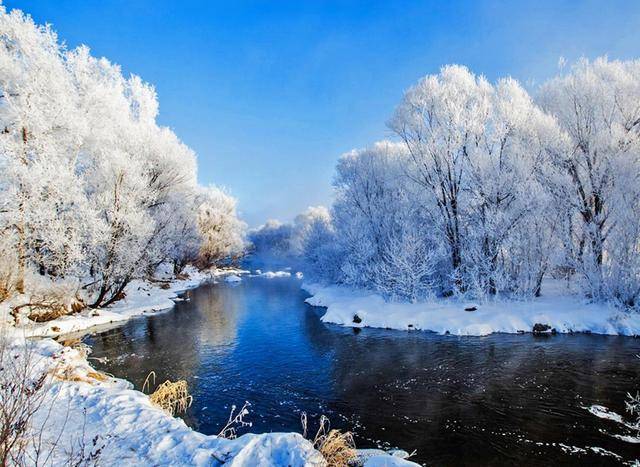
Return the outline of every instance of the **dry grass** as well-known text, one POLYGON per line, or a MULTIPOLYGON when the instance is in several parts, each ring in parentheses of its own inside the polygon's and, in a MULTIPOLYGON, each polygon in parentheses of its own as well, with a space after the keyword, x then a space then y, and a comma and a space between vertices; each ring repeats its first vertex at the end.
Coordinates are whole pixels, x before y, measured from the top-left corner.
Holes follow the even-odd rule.
POLYGON ((31 303, 25 306, 29 307, 29 312, 27 316, 30 320, 38 323, 43 322, 51 321, 65 315, 70 313, 67 307, 61 304, 53 303, 31 303))
POLYGON ((16 264, 18 263, 18 255, 13 243, 5 236, 4 239, 0 241, 0 302, 1 302, 9 298, 16 292, 17 272, 16 264))
POLYGON ((108 380, 109 376, 103 372, 95 371, 88 371, 85 375, 72 371, 61 371, 63 372, 58 372, 53 376, 56 378, 64 381, 77 382, 83 382, 91 384, 95 384, 97 380, 97 382, 104 382, 108 380))
MULTIPOLYGON (((189 394, 186 380, 181 380, 174 382, 167 380, 156 388, 154 392, 149 395, 150 402, 163 410, 173 416, 179 413, 184 413, 192 405, 193 397, 189 394)), ((147 377, 143 386, 143 392, 150 387, 150 380, 152 376, 155 385, 155 372, 151 371, 147 377)))
POLYGON ((352 434, 348 432, 343 433, 338 430, 333 429, 321 439, 320 444, 316 448, 324 457, 329 467, 343 467, 348 466, 350 461, 356 457, 355 443, 352 434))
POLYGON ((175 279, 178 280, 186 280, 190 278, 189 274, 184 272, 183 272, 176 274, 175 279))
POLYGON ((14 312, 18 311, 22 308, 27 308, 28 312, 27 316, 30 320, 38 323, 51 321, 65 315, 74 314, 79 312, 85 308, 84 303, 79 300, 76 300, 71 303, 66 303, 62 301, 59 301, 57 297, 50 298, 47 298, 40 301, 31 302, 14 308, 14 312))
POLYGON ((77 313, 83 310, 86 306, 83 301, 79 298, 73 285, 64 283, 58 284, 47 282, 34 280, 30 287, 30 293, 29 302, 16 306, 12 310, 12 315, 16 318, 25 311, 28 319, 34 322, 40 323, 54 320, 62 316, 77 313))
POLYGON ((4 301, 5 300, 10 297, 13 291, 13 288, 11 283, 10 278, 4 277, 5 276, 0 276, 0 302, 4 301))
POLYGON ((82 343, 81 339, 77 337, 72 337, 68 338, 65 338, 57 341, 65 347, 76 348, 81 347, 82 343))
POLYGON ((110 376, 102 372, 94 370, 90 370, 85 372, 69 365, 58 365, 52 369, 50 373, 54 378, 62 381, 77 382, 84 382, 92 385, 98 382, 104 382, 110 379, 110 376))
MULTIPOLYGON (((87 371, 87 367, 83 365, 76 365, 73 358, 69 360, 62 358, 58 362, 49 372, 53 378, 63 381, 78 382, 85 382, 93 385, 97 382, 104 382, 109 380, 112 376, 106 373, 90 368, 87 371)), ((78 338, 69 338, 59 341, 64 347, 72 348, 77 351, 83 359, 87 358, 91 349, 78 338)))
MULTIPOLYGON (((312 442, 315 448, 321 453, 325 460, 328 467, 346 467, 357 457, 357 453, 353 436, 351 432, 342 432, 336 429, 330 429, 330 423, 328 418, 323 415, 320 418, 320 425, 312 442)), ((301 421, 303 429, 303 436, 307 438, 307 415, 303 412, 301 417, 301 421)))

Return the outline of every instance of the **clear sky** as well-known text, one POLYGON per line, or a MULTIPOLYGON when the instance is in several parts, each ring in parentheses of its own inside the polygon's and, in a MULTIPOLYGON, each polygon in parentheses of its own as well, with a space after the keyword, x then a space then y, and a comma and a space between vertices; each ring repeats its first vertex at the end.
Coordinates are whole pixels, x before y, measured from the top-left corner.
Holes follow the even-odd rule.
POLYGON ((570 62, 581 56, 592 58, 606 53, 611 58, 640 58, 640 1, 526 1, 518 2, 476 1, 459 2, 401 1, 298 1, 110 0, 4 0, 5 6, 29 12, 38 23, 50 22, 70 48, 85 43, 97 54, 121 65, 125 73, 135 73, 156 86, 160 102, 160 122, 171 127, 198 154, 200 183, 223 185, 239 198, 242 216, 254 227, 269 218, 289 220, 309 205, 329 204, 334 165, 339 154, 389 136, 385 125, 404 90, 424 75, 437 72, 443 64, 461 63, 492 80, 510 74, 531 88, 556 72, 559 57, 563 56, 570 62))

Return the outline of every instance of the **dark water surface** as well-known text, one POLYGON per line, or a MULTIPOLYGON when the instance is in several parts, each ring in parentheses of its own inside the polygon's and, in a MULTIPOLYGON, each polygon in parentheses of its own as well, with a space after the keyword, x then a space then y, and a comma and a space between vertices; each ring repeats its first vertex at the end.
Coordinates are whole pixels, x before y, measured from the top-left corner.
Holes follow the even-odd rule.
POLYGON ((324 310, 303 304, 307 294, 300 289, 300 282, 292 278, 247 278, 240 284, 205 285, 188 293, 189 302, 179 303, 173 311, 146 318, 135 319, 120 327, 86 338, 94 357, 108 357, 108 363, 94 363, 103 370, 131 381, 140 389, 147 374, 154 369, 161 381, 186 379, 195 400, 185 419, 191 426, 207 434, 216 434, 226 421, 231 405, 251 401, 252 431, 300 431, 300 411, 307 411, 312 427, 321 413, 330 417, 333 426, 355 432, 358 447, 397 447, 418 452, 413 460, 428 465, 618 465, 620 459, 591 450, 593 446, 617 453, 625 461, 640 457, 640 446, 619 441, 608 434, 622 432, 611 422, 597 418, 582 407, 600 403, 623 414, 626 394, 640 388, 640 339, 589 335, 562 335, 537 338, 530 335, 494 335, 480 338, 443 336, 427 333, 364 329, 356 334, 352 329, 323 324, 319 319, 324 310))

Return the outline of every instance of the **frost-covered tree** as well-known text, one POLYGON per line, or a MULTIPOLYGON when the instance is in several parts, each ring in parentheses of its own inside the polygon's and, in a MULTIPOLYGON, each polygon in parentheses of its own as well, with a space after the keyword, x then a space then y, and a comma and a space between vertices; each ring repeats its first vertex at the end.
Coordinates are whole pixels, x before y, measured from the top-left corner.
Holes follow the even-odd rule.
POLYGON ((434 206, 436 210, 432 215, 446 238, 449 250, 451 271, 456 272, 462 265, 463 234, 465 210, 463 184, 469 175, 467 166, 470 151, 482 134, 484 121, 489 113, 491 86, 484 78, 473 76, 466 68, 459 66, 449 66, 443 68, 440 74, 427 76, 408 91, 390 123, 390 127, 400 136, 406 147, 414 166, 408 171, 413 180, 425 189, 427 203, 434 206))
POLYGON ((83 47, 68 54, 68 66, 79 94, 79 108, 89 128, 81 149, 80 162, 83 170, 90 182, 88 197, 92 207, 99 219, 96 235, 88 249, 91 264, 89 273, 94 279, 91 290, 95 289, 95 295, 91 300, 92 306, 106 305, 117 299, 131 280, 143 274, 146 267, 145 256, 156 228, 151 209, 157 203, 160 193, 153 189, 154 161, 149 157, 153 147, 147 149, 144 144, 152 142, 148 136, 150 122, 140 119, 139 105, 151 106, 150 100, 156 97, 147 95, 145 99, 133 99, 134 94, 129 91, 129 83, 122 75, 119 68, 104 59, 98 60, 91 56, 87 48, 83 47))
POLYGON ((76 117, 76 97, 55 33, 48 27, 36 26, 29 17, 16 10, 6 14, 4 7, 0 7, 0 183, 2 193, 0 203, 0 235, 13 244, 17 256, 16 289, 23 293, 25 272, 29 263, 41 271, 61 275, 76 271, 83 254, 82 248, 85 226, 83 219, 87 214, 83 200, 83 185, 75 169, 77 153, 85 129, 82 121, 76 117))
POLYGON ((290 223, 284 223, 274 219, 270 219, 259 227, 250 231, 248 237, 255 255, 264 258, 289 257, 291 254, 291 246, 293 234, 293 225, 290 223))
POLYGON ((245 249, 245 238, 246 224, 238 219, 236 211, 236 200, 217 187, 208 188, 202 188, 199 195, 197 221, 198 230, 202 240, 200 251, 200 261, 202 265, 207 267, 224 263, 234 262, 241 256, 245 249))
POLYGON ((331 217, 328 209, 323 206, 312 206, 307 208, 304 212, 296 216, 293 223, 289 247, 293 255, 301 255, 304 249, 306 241, 312 229, 321 225, 329 226, 331 223, 331 217))
POLYGON ((538 171, 546 161, 548 148, 559 136, 553 120, 537 108, 526 92, 513 79, 504 79, 493 85, 460 66, 447 66, 437 75, 427 76, 407 92, 389 125, 399 135, 409 156, 405 172, 422 192, 416 201, 421 203, 448 252, 449 259, 446 274, 453 278, 451 286, 460 291, 480 294, 520 288, 518 280, 512 277, 521 261, 512 249, 506 248, 518 226, 540 216, 545 202, 533 194, 540 194, 538 171))
POLYGON ((293 252, 302 259, 306 272, 312 280, 318 280, 334 282, 340 279, 340 267, 342 255, 341 246, 338 241, 330 212, 326 207, 322 206, 310 207, 304 212, 295 218, 293 227, 292 248, 293 252))
POLYGON ((640 184, 640 61, 610 61, 605 58, 600 58, 592 62, 581 60, 568 73, 547 82, 540 91, 540 101, 543 107, 556 118, 567 138, 566 146, 556 152, 553 162, 555 170, 548 178, 548 184, 555 197, 555 202, 564 209, 566 214, 565 243, 569 265, 584 277, 591 297, 611 296, 630 306, 636 306, 640 291, 640 263, 637 259, 640 240, 638 229, 640 184))
POLYGON ((441 261, 442 250, 433 242, 431 223, 417 202, 405 169, 409 160, 405 147, 401 144, 385 141, 363 150, 355 150, 342 156, 338 164, 335 182, 336 197, 332 211, 335 234, 339 245, 341 281, 351 285, 374 289, 388 296, 415 299, 424 295, 436 285, 438 269, 435 265, 441 261))

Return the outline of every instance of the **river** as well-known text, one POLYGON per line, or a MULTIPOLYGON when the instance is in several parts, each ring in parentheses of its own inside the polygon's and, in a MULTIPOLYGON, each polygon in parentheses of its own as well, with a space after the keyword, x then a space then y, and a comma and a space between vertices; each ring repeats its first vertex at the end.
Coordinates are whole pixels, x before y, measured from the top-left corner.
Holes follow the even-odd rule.
POLYGON ((353 431, 358 447, 397 447, 418 453, 411 460, 430 465, 536 465, 552 463, 559 465, 619 465, 621 460, 594 447, 615 453, 625 460, 640 458, 640 447, 614 438, 610 433, 621 432, 612 422, 596 418, 584 408, 597 403, 623 413, 626 394, 640 388, 640 339, 592 335, 493 335, 485 337, 456 337, 416 331, 408 332, 373 329, 354 330, 320 322, 323 310, 303 303, 307 295, 296 278, 251 278, 236 284, 208 284, 186 293, 187 301, 178 303, 173 311, 132 320, 119 327, 84 338, 92 348, 95 367, 128 380, 140 389, 149 371, 155 371, 159 381, 186 379, 195 401, 184 418, 190 426, 207 434, 216 434, 224 424, 232 406, 250 402, 251 431, 300 431, 300 413, 307 412, 312 430, 322 413, 330 419, 333 427, 353 431))

